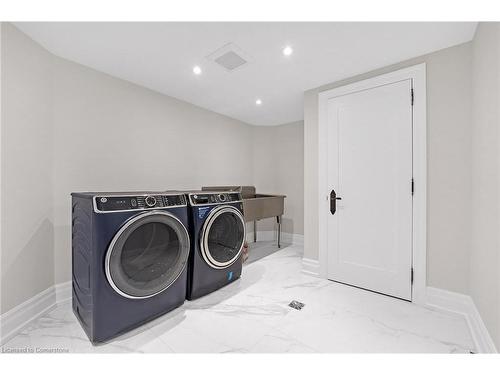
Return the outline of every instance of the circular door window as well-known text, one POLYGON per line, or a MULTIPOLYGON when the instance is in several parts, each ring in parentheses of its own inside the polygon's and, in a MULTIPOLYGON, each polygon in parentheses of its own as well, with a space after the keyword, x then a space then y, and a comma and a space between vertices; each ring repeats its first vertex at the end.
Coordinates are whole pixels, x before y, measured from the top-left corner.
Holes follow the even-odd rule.
POLYGON ((107 251, 105 268, 108 281, 115 291, 128 298, 146 298, 151 297, 167 289, 180 275, 186 266, 190 249, 189 236, 185 227, 178 219, 166 212, 153 211, 137 216, 126 223, 114 237, 107 251))
POLYGON ((226 268, 237 260, 241 253, 245 238, 245 225, 243 217, 240 211, 231 206, 222 206, 213 210, 205 221, 202 232, 201 243, 201 251, 204 259, 212 268, 226 268))

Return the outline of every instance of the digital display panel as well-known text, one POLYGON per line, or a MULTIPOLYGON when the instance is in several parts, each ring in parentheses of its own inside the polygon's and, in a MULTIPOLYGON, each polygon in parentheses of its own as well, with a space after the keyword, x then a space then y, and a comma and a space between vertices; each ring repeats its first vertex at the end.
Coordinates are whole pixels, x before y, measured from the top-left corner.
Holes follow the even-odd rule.
POLYGON ((137 202, 134 206, 132 200, 136 201, 135 198, 127 197, 96 197, 97 208, 101 211, 111 211, 126 210, 131 209, 137 207, 137 202))

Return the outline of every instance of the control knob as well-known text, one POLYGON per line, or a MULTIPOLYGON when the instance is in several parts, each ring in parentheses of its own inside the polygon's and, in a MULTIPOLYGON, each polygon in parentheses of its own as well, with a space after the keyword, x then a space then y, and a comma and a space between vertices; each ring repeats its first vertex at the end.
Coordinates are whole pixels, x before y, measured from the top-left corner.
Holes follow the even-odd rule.
POLYGON ((147 207, 155 207, 156 203, 156 198, 153 196, 147 196, 145 199, 145 203, 147 207))

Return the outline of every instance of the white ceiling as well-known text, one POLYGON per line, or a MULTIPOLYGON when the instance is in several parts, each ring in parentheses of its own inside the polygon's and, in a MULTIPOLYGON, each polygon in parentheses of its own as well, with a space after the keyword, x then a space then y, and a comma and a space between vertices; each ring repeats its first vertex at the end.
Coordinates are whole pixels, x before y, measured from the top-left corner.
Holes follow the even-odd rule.
POLYGON ((254 125, 275 125, 303 119, 303 91, 407 59, 471 40, 477 23, 233 23, 50 23, 16 23, 17 27, 55 54, 112 75, 254 125), (229 42, 235 43, 251 59, 251 63, 233 72, 228 72, 205 57, 229 42), (281 48, 289 44, 295 50, 290 57, 283 56, 281 48), (195 76, 191 70, 197 64, 204 70, 200 76, 195 76), (254 105, 257 98, 262 98, 262 106, 254 105))

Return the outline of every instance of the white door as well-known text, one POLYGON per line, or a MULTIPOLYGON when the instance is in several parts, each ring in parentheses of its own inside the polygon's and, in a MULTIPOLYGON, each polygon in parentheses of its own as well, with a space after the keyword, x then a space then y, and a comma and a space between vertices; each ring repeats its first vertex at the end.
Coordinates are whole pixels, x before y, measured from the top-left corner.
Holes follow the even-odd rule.
POLYGON ((328 217, 328 278, 333 280, 411 301, 412 235, 412 112, 411 91, 412 83, 410 79, 328 99, 328 185, 331 192, 328 217))

